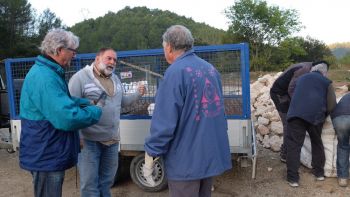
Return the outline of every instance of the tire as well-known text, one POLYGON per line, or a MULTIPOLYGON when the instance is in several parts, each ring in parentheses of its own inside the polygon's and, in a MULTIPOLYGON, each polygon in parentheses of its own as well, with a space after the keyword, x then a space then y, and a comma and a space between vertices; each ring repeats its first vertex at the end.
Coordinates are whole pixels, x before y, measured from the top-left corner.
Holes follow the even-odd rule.
POLYGON ((145 162, 144 159, 144 153, 141 154, 133 158, 130 165, 130 175, 134 183, 143 190, 149 192, 157 192, 167 188, 167 181, 165 171, 164 164, 162 159, 155 161, 154 167, 155 169, 153 175, 152 173, 153 178, 155 181, 156 185, 153 187, 149 185, 143 175, 142 168, 145 162))
POLYGON ((6 149, 9 154, 15 153, 15 150, 12 148, 8 148, 10 149, 6 149))

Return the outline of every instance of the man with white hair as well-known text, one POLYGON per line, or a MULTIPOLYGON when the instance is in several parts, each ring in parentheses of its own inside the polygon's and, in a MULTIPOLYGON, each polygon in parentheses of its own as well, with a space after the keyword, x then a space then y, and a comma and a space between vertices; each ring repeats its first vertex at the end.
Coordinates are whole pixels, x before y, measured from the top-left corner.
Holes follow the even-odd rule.
POLYGON ((163 46, 165 58, 170 65, 165 72, 164 78, 157 91, 155 109, 153 113, 150 131, 150 135, 145 141, 145 164, 143 167, 143 175, 151 186, 155 184, 152 175, 154 158, 162 156, 164 158, 170 196, 177 197, 189 197, 196 196, 207 197, 211 196, 212 177, 218 175, 231 168, 231 158, 228 139, 227 128, 227 123, 224 112, 224 97, 223 95, 220 75, 213 65, 200 58, 194 53, 193 46, 194 40, 191 33, 186 27, 179 25, 173 25, 167 29, 163 36, 163 46))
POLYGON ((71 32, 61 29, 53 29, 47 33, 40 47, 42 54, 37 57, 35 63, 27 74, 24 81, 21 93, 20 102, 21 131, 20 142, 20 150, 19 155, 20 167, 31 172, 33 178, 34 192, 34 197, 58 197, 62 196, 62 185, 64 180, 65 170, 76 165, 79 151, 79 135, 78 130, 91 125, 97 123, 101 115, 101 108, 91 104, 89 100, 72 97, 69 92, 67 84, 65 80, 65 73, 64 69, 70 65, 71 60, 76 54, 76 50, 79 45, 79 38, 71 32))
POLYGON ((322 129, 324 123, 327 115, 332 111, 336 104, 336 98, 332 84, 332 81, 326 78, 329 64, 325 61, 322 61, 313 63, 310 73, 305 74, 297 80, 295 89, 287 115, 287 137, 286 141, 287 155, 287 180, 290 186, 295 187, 299 187, 299 176, 298 171, 300 164, 300 153, 303 145, 306 132, 308 132, 311 140, 312 152, 312 161, 313 173, 317 181, 321 181, 324 180, 324 174, 325 156, 324 149, 321 137, 322 129))

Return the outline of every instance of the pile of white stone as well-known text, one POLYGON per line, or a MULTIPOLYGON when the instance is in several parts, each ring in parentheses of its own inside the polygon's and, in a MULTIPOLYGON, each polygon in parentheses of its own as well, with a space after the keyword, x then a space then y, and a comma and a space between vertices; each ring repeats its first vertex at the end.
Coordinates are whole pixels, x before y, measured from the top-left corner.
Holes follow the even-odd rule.
MULTIPOLYGON (((270 97, 270 89, 273 83, 283 72, 280 72, 276 74, 268 74, 261 77, 256 81, 250 85, 251 99, 251 105, 252 119, 254 122, 255 130, 257 133, 257 139, 262 143, 263 147, 268 148, 276 152, 280 151, 280 147, 283 142, 283 126, 277 111, 273 102, 270 97)), ((343 95, 347 92, 348 89, 346 85, 336 88, 336 92, 338 100, 343 95)), ((331 121, 328 118, 327 121, 331 121)))
POLYGON ((262 144, 264 148, 269 148, 274 151, 280 151, 280 147, 283 142, 283 126, 277 111, 270 97, 270 89, 273 83, 276 79, 281 73, 281 72, 274 75, 267 74, 260 78, 256 81, 250 85, 251 100, 251 104, 252 120, 253 120, 257 138, 262 144))
MULTIPOLYGON (((251 94, 251 103, 252 119, 254 123, 257 139, 265 148, 269 148, 273 151, 280 151, 280 147, 283 142, 283 127, 277 111, 269 94, 271 86, 278 76, 283 73, 280 72, 274 75, 267 74, 260 78, 250 86, 251 94)), ((328 116, 323 127, 322 135, 321 136, 325 151, 326 161, 324 169, 325 169, 325 176, 330 177, 336 177, 336 155, 337 139, 330 117, 328 116)), ((305 139, 301 152, 301 163, 307 167, 311 168, 311 145, 309 137, 307 133, 305 139)), ((335 87, 337 102, 345 94, 348 92, 348 87, 344 85, 340 87, 335 87)))

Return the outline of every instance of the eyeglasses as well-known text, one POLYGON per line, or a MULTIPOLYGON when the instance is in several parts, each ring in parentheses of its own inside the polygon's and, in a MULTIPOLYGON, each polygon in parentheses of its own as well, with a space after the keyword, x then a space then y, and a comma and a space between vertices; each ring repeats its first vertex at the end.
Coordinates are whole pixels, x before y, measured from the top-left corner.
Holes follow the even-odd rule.
POLYGON ((77 54, 78 51, 75 49, 67 47, 66 49, 71 51, 76 54, 77 54))

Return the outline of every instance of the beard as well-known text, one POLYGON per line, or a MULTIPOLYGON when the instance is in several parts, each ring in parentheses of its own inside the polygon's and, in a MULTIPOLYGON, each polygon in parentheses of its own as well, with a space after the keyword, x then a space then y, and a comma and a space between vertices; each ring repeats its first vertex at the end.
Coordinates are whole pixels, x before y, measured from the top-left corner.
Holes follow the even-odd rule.
POLYGON ((108 77, 109 76, 113 73, 114 73, 115 69, 115 66, 113 65, 109 65, 105 64, 102 62, 100 62, 98 66, 99 68, 99 72, 104 75, 108 77))

